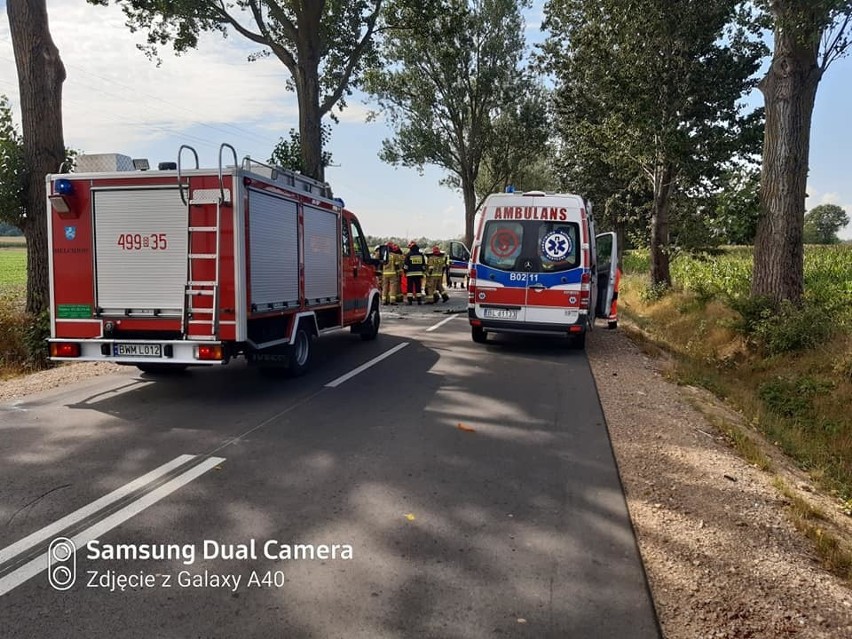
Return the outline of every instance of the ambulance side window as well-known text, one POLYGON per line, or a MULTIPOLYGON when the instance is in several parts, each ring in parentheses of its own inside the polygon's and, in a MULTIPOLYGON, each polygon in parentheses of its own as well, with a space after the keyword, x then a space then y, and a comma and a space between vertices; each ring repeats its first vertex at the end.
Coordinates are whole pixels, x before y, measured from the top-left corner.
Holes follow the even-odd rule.
POLYGON ((510 270, 514 269, 517 259, 521 254, 523 243, 523 235, 524 227, 520 222, 493 220, 486 223, 482 244, 481 262, 488 266, 502 270, 510 270))
POLYGON ((458 242, 452 242, 450 248, 451 248, 450 255, 451 259, 455 260, 464 261, 468 261, 470 258, 470 254, 468 250, 462 243, 458 242))

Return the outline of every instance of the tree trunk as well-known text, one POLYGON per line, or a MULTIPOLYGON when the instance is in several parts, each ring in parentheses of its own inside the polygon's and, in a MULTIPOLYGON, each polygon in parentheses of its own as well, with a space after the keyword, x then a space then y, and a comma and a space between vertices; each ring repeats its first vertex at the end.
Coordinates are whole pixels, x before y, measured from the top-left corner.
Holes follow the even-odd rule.
POLYGON ((816 94, 822 71, 818 64, 818 37, 804 38, 794 31, 777 28, 775 32, 775 49, 772 65, 759 85, 765 99, 766 116, 760 196, 760 214, 755 241, 754 267, 751 291, 753 297, 767 297, 776 304, 785 299, 800 303, 803 292, 803 233, 811 123, 816 94))
POLYGON ((39 313, 48 308, 49 302, 45 175, 58 171, 65 156, 62 122, 61 93, 66 74, 57 48, 53 42, 49 30, 46 0, 7 0, 7 10, 19 84, 22 119, 22 136, 24 152, 24 177, 25 218, 23 230, 27 240, 27 291, 26 310, 30 313, 39 313))
POLYGON ((301 157, 304 174, 324 182, 324 167, 322 163, 322 115, 320 111, 320 91, 318 42, 299 42, 299 60, 295 76, 295 80, 299 110, 299 128, 301 157))
POLYGON ((669 222, 668 217, 670 205, 670 196, 674 174, 671 164, 666 164, 665 167, 660 167, 654 186, 654 198, 651 223, 650 264, 651 269, 650 276, 652 286, 663 285, 667 288, 671 286, 670 263, 668 250, 669 240, 669 222))
POLYGON ((476 208, 475 179, 469 177, 463 178, 461 184, 462 188, 465 212, 465 231, 464 240, 465 244, 468 248, 472 248, 474 237, 474 221, 476 213, 476 208))

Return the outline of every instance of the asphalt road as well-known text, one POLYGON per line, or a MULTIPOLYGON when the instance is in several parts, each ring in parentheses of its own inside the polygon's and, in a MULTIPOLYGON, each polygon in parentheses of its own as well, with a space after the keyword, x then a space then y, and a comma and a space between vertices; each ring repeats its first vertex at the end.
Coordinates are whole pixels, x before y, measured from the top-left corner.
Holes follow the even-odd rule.
POLYGON ((343 331, 319 339, 312 372, 297 380, 266 379, 240 364, 157 380, 131 370, 0 407, 0 636, 10 637, 521 637, 658 638, 659 632, 587 357, 558 341, 503 338, 485 346, 472 344, 465 318, 424 309, 388 314, 378 341, 366 343, 343 331), (61 535, 76 542, 77 554, 46 569, 48 543, 61 535), (65 591, 49 584, 65 585, 73 563, 76 582, 65 591), (348 374, 383 354, 387 357, 353 376, 348 374))

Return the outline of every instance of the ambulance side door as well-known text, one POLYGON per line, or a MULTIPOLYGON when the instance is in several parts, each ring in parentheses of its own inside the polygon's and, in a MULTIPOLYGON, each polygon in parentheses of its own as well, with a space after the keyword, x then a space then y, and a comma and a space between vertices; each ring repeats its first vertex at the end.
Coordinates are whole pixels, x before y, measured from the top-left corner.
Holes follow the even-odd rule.
POLYGON ((450 285, 453 278, 464 280, 468 273, 468 265, 470 258, 470 252, 467 246, 463 243, 459 241, 451 241, 449 251, 450 264, 449 269, 449 275, 450 285))
POLYGON ((618 250, 616 233, 611 232, 596 235, 597 255, 597 302, 595 306, 595 317, 609 317, 609 309, 611 308, 615 293, 616 277, 618 265, 618 250))

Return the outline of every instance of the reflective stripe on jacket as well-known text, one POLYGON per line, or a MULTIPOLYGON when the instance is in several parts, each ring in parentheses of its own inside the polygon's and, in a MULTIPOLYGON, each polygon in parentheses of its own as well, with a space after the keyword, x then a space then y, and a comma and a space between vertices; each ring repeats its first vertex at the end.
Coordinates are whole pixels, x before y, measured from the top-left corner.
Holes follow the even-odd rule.
POLYGON ((415 276, 423 276, 425 272, 425 260, 423 254, 419 253, 410 253, 406 256, 404 264, 404 270, 409 277, 415 276))

